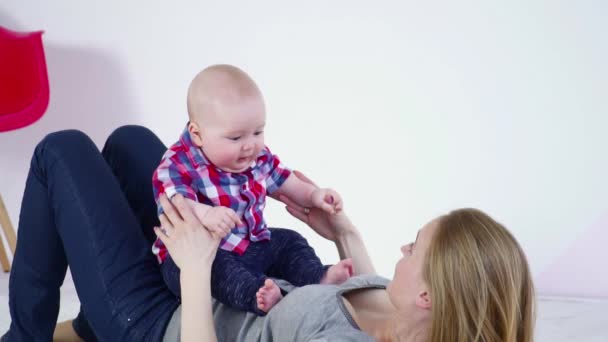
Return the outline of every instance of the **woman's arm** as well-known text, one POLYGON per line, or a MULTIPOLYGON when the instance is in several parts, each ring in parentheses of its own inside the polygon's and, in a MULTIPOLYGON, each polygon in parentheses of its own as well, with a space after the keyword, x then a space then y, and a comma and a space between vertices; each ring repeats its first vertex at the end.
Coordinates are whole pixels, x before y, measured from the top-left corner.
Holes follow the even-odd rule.
POLYGON ((215 329, 213 321, 210 282, 210 269, 187 269, 180 269, 181 295, 182 300, 181 333, 181 341, 216 341, 215 329))
MULTIPOLYGON (((333 241, 336 245, 339 255, 341 259, 351 258, 353 262, 354 274, 377 274, 360 233, 350 220, 346 215, 343 210, 335 214, 330 214, 318 208, 309 208, 301 206, 286 196, 282 195, 280 199, 286 204, 286 209, 290 214, 308 225, 320 235, 329 240, 333 241)), ((308 178, 298 171, 292 173, 302 181, 313 184, 308 178)))
POLYGON ((336 237, 335 243, 341 260, 342 259, 351 258, 353 263, 353 271, 355 275, 366 274, 376 274, 376 271, 370 258, 365 245, 359 231, 354 226, 336 237))
POLYGON ((182 304, 181 341, 217 341, 212 313, 210 282, 211 267, 219 244, 220 239, 202 227, 182 195, 176 195, 170 200, 163 194, 160 199, 165 212, 159 217, 162 228, 154 228, 156 234, 166 246, 173 260, 180 269, 180 275, 182 304))

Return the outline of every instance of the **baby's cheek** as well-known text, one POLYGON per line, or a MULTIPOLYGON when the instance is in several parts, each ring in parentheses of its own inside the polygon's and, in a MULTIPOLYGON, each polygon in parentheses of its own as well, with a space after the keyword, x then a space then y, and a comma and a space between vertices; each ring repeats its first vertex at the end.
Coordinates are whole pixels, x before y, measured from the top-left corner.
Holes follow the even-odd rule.
POLYGON ((239 156, 235 154, 235 153, 228 149, 224 149, 219 151, 216 155, 216 158, 218 162, 218 164, 228 164, 234 162, 237 158, 239 156))

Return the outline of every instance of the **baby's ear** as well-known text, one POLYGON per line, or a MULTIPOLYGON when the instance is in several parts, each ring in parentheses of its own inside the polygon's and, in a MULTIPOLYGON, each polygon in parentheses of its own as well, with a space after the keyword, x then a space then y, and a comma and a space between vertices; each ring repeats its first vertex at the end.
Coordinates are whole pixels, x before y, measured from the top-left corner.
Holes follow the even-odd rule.
POLYGON ((188 124, 188 129, 191 141, 198 147, 202 147, 203 143, 199 126, 195 123, 191 121, 188 124))

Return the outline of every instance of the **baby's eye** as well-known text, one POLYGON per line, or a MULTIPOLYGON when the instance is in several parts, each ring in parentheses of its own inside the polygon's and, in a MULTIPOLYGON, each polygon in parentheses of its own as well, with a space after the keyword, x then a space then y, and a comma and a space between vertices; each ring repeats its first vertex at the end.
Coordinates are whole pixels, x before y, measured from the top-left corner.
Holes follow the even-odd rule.
POLYGON ((236 137, 228 137, 228 139, 233 141, 237 141, 242 137, 238 136, 236 137))
POLYGON ((258 131, 253 134, 257 136, 264 133, 263 132, 263 131, 258 131))

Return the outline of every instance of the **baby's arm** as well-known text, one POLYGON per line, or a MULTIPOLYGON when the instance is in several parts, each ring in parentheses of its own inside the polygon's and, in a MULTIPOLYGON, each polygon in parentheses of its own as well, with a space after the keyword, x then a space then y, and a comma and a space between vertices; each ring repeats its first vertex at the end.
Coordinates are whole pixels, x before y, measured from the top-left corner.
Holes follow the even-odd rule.
POLYGON ((269 158, 267 162, 271 165, 269 175, 267 179, 267 187, 268 195, 276 200, 280 200, 280 196, 282 195, 290 199, 297 204, 306 208, 315 207, 323 210, 330 214, 334 214, 342 209, 342 200, 340 195, 335 191, 331 189, 322 189, 313 184, 302 181, 291 172, 282 164, 277 156, 272 154, 267 147, 263 150, 269 158))
POLYGON ((331 189, 323 189, 301 180, 292 173, 291 173, 278 190, 272 194, 273 198, 277 199, 280 195, 284 195, 295 202, 299 205, 305 207, 316 207, 332 214, 342 210, 342 200, 340 195, 335 191, 331 189))
POLYGON ((241 221, 237 214, 231 208, 220 206, 214 207, 188 199, 186 201, 193 211, 198 220, 211 232, 223 238, 224 237, 229 234, 234 227, 241 224, 241 221))
POLYGON ((191 186, 193 178, 199 176, 195 174, 190 174, 189 170, 181 165, 178 156, 168 152, 163 159, 158 167, 154 172, 152 180, 155 200, 157 204, 159 216, 164 212, 160 203, 160 195, 165 192, 169 198, 179 193, 183 195, 196 217, 205 227, 209 231, 223 238, 227 235, 236 224, 240 224, 240 220, 234 211, 230 208, 218 206, 214 207, 204 204, 198 202, 196 193, 191 186))

